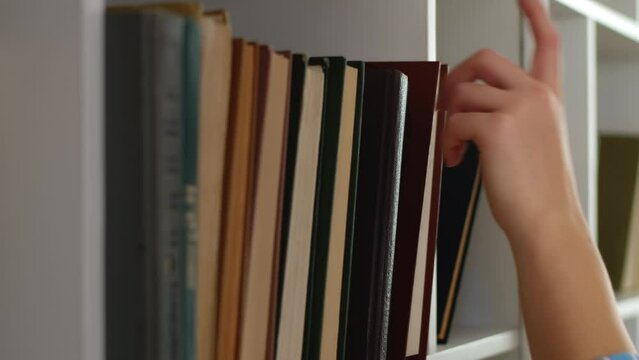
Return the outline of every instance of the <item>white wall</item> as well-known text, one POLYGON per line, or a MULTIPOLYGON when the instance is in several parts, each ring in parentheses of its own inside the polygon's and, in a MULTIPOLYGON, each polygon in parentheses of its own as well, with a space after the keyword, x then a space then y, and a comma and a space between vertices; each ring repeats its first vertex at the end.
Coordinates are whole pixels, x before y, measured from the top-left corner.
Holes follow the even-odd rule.
MULTIPOLYGON (((519 311, 516 275, 514 264, 507 239, 495 221, 491 213, 486 196, 482 190, 471 236, 451 331, 451 338, 456 337, 456 329, 460 331, 470 328, 480 328, 501 331, 508 329, 517 329, 519 325, 519 311)), ((518 65, 521 61, 520 57, 521 47, 520 18, 516 1, 490 0, 475 1, 463 0, 440 0, 437 5, 437 56, 444 62, 455 65, 481 48, 492 48, 518 65)))
POLYGON ((638 8, 639 4, 637 0, 599 0, 600 3, 607 6, 632 18, 636 19, 638 14, 638 8))
POLYGON ((101 102, 101 0, 67 0, 51 1, 0 1, 0 359, 101 359, 102 332, 101 171, 102 166, 100 106, 101 102))
POLYGON ((607 60, 601 59, 599 63, 598 74, 598 87, 599 95, 598 112, 599 128, 601 132, 620 134, 627 133, 639 136, 639 59, 617 60, 607 60))
POLYGON ((224 8, 229 10, 235 34, 250 39, 271 44, 275 49, 290 49, 296 52, 303 52, 309 55, 341 55, 354 60, 426 60, 428 55, 427 46, 427 27, 428 5, 435 0, 403 0, 399 1, 377 0, 254 0, 223 0, 213 1, 209 0, 204 2, 206 8, 224 8))

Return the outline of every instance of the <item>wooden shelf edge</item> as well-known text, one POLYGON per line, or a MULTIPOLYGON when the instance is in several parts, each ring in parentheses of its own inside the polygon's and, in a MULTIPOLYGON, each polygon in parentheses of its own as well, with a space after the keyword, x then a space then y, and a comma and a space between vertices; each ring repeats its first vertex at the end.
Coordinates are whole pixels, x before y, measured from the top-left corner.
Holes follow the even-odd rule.
POLYGON ((551 0, 564 6, 593 20, 599 24, 607 28, 636 42, 639 42, 639 24, 631 18, 593 0, 551 0))
MULTIPOLYGON (((519 346, 520 340, 518 328, 509 330, 499 331, 486 334, 486 331, 477 330, 476 332, 481 334, 483 331, 484 336, 480 335, 473 339, 466 342, 461 341, 455 345, 455 343, 448 345, 438 346, 436 352, 427 356, 431 360, 450 360, 470 358, 483 358, 506 353, 517 350, 519 346)), ((464 337, 472 338, 472 330, 465 330, 468 334, 464 337)))

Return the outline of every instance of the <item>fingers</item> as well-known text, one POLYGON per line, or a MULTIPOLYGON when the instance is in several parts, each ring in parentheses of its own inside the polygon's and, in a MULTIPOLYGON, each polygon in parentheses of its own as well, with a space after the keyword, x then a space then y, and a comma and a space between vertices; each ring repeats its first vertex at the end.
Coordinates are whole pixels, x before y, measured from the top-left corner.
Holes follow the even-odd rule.
POLYGON ((451 93, 460 83, 471 82, 481 80, 488 84, 501 89, 510 89, 528 80, 528 76, 525 72, 505 58, 491 50, 481 50, 460 64, 448 75, 442 96, 442 105, 445 106, 451 95, 451 93))
POLYGON ((506 106, 509 97, 508 92, 488 85, 475 83, 461 83, 455 88, 451 90, 451 97, 446 109, 450 115, 459 112, 492 112, 497 110, 506 106))
POLYGON ((547 84, 559 95, 560 91, 559 59, 560 55, 560 40, 557 32, 548 13, 542 4, 540 0, 520 0, 520 4, 523 12, 528 19, 535 39, 536 45, 531 74, 534 78, 547 84))
POLYGON ((459 113, 453 114, 447 119, 443 136, 442 145, 443 152, 446 165, 450 167, 456 166, 462 161, 465 149, 465 141, 473 141, 481 149, 487 135, 490 131, 490 127, 496 115, 495 113, 491 113, 471 112, 472 113, 459 113))

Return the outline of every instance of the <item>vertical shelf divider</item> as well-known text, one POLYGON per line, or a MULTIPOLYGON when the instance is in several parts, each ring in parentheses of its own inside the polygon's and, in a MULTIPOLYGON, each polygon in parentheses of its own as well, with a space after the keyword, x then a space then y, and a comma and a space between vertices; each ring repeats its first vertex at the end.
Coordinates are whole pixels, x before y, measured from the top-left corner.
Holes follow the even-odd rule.
POLYGON ((563 92, 572 160, 575 173, 579 198, 581 203, 594 240, 596 241, 597 231, 597 120, 597 91, 596 87, 597 77, 596 28, 593 21, 578 14, 556 19, 557 29, 562 37, 563 51, 563 92))

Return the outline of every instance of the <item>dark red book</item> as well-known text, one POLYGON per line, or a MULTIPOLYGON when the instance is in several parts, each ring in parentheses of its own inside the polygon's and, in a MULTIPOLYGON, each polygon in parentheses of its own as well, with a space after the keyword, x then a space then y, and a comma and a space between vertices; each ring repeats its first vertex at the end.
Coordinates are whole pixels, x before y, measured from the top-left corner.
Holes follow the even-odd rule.
POLYGON ((402 151, 403 147, 405 112, 407 93, 407 77, 399 71, 386 69, 377 69, 367 66, 364 84, 364 96, 357 194, 357 203, 355 215, 355 229, 352 252, 350 297, 346 341, 346 359, 373 359, 386 360, 387 356, 392 280, 398 210, 402 151))
MULTIPOLYGON (((403 154, 402 159, 402 173, 400 189, 396 244, 396 258, 401 260, 394 263, 391 297, 391 307, 389 327, 388 354, 390 359, 400 359, 412 355, 425 354, 427 337, 424 335, 424 347, 420 346, 411 352, 407 345, 411 307, 420 306, 419 302, 412 304, 414 290, 420 230, 422 226, 422 210, 427 217, 431 203, 431 198, 438 189, 425 189, 428 169, 433 173, 434 165, 428 166, 429 161, 434 162, 434 152, 430 154, 431 144, 435 134, 432 130, 437 121, 435 109, 439 82, 440 62, 382 62, 368 63, 372 67, 398 70, 408 76, 408 93, 403 154)), ((425 295, 423 300, 430 299, 430 289, 426 289, 421 280, 417 285, 425 295)), ((421 260, 420 276, 425 276, 425 259, 421 260)), ((419 330, 428 330, 428 315, 419 330)), ((423 309, 429 312, 430 302, 423 301, 423 309)), ((437 223, 435 222, 423 226, 436 227, 437 223)), ((427 237, 421 236, 426 247, 427 237)), ((422 250, 421 256, 428 255, 422 250)))

